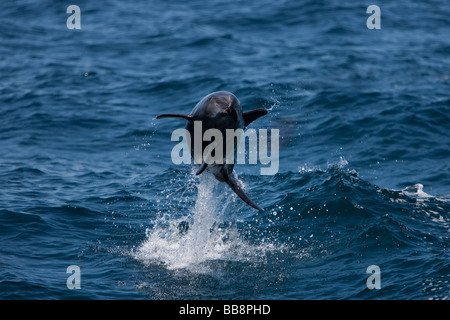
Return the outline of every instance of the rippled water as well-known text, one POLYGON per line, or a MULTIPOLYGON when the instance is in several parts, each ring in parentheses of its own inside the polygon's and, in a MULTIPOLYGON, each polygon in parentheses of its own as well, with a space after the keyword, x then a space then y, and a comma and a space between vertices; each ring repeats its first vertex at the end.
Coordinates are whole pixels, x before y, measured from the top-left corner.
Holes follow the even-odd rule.
POLYGON ((366 26, 368 4, 312 1, 247 2, 151 1, 95 3, 81 0, 81 30, 67 30, 67 4, 26 1, 20 4, 8 1, 0 3, 0 149, 0 298, 5 299, 449 299, 450 148, 450 74, 449 5, 446 1, 381 3, 381 30, 369 30, 366 26), (235 169, 252 199, 266 210, 258 212, 245 204, 226 186, 206 175, 194 176, 194 167, 173 165, 170 154, 175 142, 169 141, 172 130, 184 127, 182 120, 155 120, 158 113, 188 113, 203 96, 218 89, 234 92, 246 111, 264 106, 271 112, 253 123, 250 128, 280 129, 280 168, 275 176, 260 176, 261 165, 236 165, 235 169), (380 266, 381 289, 367 289, 368 266, 380 266), (67 289, 69 265, 80 266, 81 289, 67 289))

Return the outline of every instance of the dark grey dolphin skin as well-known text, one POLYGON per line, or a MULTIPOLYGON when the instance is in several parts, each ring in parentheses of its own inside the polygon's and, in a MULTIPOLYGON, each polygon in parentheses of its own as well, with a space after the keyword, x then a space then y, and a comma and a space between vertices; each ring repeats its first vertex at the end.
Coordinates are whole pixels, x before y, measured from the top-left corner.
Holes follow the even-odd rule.
MULTIPOLYGON (((236 96, 229 92, 223 91, 219 91, 207 95, 197 104, 189 115, 177 114, 162 114, 157 116, 156 119, 167 118, 179 118, 189 120, 186 127, 193 140, 194 134, 194 121, 202 121, 202 136, 207 129, 217 129, 221 132, 223 137, 225 137, 226 129, 244 129, 252 122, 258 118, 269 113, 265 108, 261 108, 245 112, 242 112, 242 108, 239 101, 236 96)), ((204 160, 196 174, 197 176, 206 170, 214 174, 215 178, 222 182, 226 182, 239 197, 249 205, 258 210, 264 210, 252 201, 245 193, 233 170, 234 164, 229 164, 224 161, 223 164, 207 164, 204 160)), ((202 149, 202 154, 206 146, 212 142, 203 140, 202 149)), ((191 156, 194 156, 194 147, 191 143, 191 156)))

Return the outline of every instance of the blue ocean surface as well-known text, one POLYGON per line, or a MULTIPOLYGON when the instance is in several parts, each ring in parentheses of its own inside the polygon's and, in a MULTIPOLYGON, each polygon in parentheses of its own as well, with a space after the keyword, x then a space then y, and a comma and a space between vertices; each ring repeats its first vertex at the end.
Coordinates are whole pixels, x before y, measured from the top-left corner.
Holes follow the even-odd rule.
POLYGON ((263 1, 84 1, 4 1, 0 3, 0 299, 447 299, 450 295, 450 26, 448 1, 263 1), (238 97, 245 111, 265 107, 270 113, 250 124, 249 129, 279 129, 279 171, 273 175, 260 175, 263 163, 235 165, 235 170, 252 200, 265 209, 259 212, 244 203, 227 185, 206 174, 195 176, 195 166, 172 163, 171 152, 177 142, 171 141, 171 132, 186 125, 181 119, 155 119, 161 113, 189 113, 203 96, 218 90, 230 91, 238 97), (373 14, 365 12, 371 4, 380 7, 380 29, 368 29, 367 21, 373 14), (80 7, 80 29, 68 29, 69 4, 80 7))

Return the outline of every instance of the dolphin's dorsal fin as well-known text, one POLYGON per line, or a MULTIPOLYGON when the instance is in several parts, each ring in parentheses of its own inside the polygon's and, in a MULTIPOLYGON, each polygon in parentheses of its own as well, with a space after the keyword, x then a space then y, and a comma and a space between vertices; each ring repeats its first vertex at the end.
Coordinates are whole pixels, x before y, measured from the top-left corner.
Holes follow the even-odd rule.
POLYGON ((267 114, 268 112, 268 110, 264 108, 258 108, 260 109, 250 110, 252 111, 243 112, 243 115, 245 126, 246 127, 252 122, 258 118, 267 114))
POLYGON ((174 114, 161 114, 156 117, 156 119, 167 118, 179 118, 187 120, 189 120, 189 121, 194 119, 192 115, 174 114))

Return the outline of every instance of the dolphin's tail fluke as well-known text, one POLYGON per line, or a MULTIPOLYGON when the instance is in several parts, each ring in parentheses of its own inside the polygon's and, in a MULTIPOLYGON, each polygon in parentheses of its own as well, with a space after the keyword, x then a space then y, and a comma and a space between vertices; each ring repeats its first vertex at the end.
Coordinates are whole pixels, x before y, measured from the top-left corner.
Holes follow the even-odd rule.
POLYGON ((233 176, 230 176, 229 178, 225 180, 225 181, 238 196, 245 202, 252 207, 260 211, 264 210, 263 209, 252 201, 247 195, 242 188, 239 180, 233 176))

